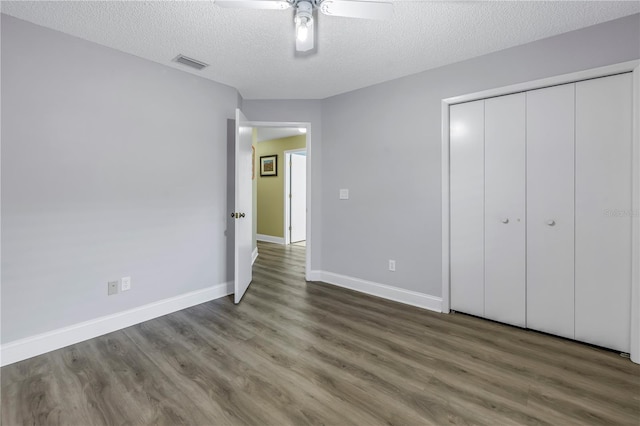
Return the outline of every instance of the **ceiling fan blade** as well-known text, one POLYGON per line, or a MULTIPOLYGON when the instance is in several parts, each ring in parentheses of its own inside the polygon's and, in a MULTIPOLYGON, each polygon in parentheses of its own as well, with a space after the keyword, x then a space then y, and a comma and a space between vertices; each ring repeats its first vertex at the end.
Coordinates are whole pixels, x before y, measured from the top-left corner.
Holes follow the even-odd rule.
POLYGON ((285 0, 214 0, 214 3, 221 7, 228 8, 260 9, 281 10, 289 8, 291 4, 285 0))
POLYGON ((296 51, 301 52, 305 52, 310 50, 314 48, 314 44, 315 22, 315 18, 307 24, 307 35, 306 40, 302 41, 296 36, 296 51))
POLYGON ((391 2, 377 1, 338 0, 326 0, 321 3, 319 8, 322 13, 326 15, 356 18, 382 20, 387 19, 391 17, 393 12, 393 6, 391 2))

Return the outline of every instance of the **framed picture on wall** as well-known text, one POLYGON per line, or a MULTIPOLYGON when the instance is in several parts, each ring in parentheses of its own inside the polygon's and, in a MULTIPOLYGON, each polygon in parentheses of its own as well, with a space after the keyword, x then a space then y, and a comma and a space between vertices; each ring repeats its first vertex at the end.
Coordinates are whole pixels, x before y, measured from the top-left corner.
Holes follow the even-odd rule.
POLYGON ((260 156, 260 176, 262 177, 273 176, 277 176, 277 155, 271 155, 267 156, 260 156))

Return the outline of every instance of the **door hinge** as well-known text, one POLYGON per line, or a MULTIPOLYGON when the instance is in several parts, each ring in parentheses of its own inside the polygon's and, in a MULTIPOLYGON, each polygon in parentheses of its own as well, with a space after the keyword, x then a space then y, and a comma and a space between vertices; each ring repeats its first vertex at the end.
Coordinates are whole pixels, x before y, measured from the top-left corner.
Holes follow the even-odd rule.
POLYGON ((290 192, 289 196, 290 200, 292 198, 292 194, 290 192))

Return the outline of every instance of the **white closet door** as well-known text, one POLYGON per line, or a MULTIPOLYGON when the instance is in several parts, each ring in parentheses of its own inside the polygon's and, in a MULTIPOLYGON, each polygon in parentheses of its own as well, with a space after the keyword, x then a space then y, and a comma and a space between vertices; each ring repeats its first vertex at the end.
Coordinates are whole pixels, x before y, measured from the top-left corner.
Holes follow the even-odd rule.
POLYGON ((526 93, 527 138, 526 142, 527 162, 527 236, 526 325, 530 328, 574 339, 574 124, 575 84, 568 84, 560 86, 531 91, 526 93))
POLYGON ((525 159, 525 93, 521 93, 485 100, 485 317, 502 322, 524 327, 525 323, 525 159))
POLYGON ((632 77, 630 73, 576 83, 576 255, 575 339, 625 352, 629 352, 630 324, 631 255, 631 234, 632 134, 632 77))
POLYGON ((450 106, 450 284, 450 300, 452 309, 479 316, 484 316, 484 136, 484 100, 450 106))

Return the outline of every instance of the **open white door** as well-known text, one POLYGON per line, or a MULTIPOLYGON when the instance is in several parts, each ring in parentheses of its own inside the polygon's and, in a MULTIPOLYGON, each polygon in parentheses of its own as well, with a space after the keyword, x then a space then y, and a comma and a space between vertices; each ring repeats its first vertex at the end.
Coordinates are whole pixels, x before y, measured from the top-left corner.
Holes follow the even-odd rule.
POLYGON ((252 129, 243 113, 236 108, 235 133, 235 210, 231 213, 234 218, 235 225, 234 264, 234 302, 238 304, 252 281, 252 213, 253 209, 252 188, 252 129))
POLYGON ((290 224, 291 228, 290 239, 290 243, 300 242, 306 240, 306 167, 307 160, 306 153, 298 154, 291 154, 290 171, 290 192, 291 196, 290 209, 290 224))

